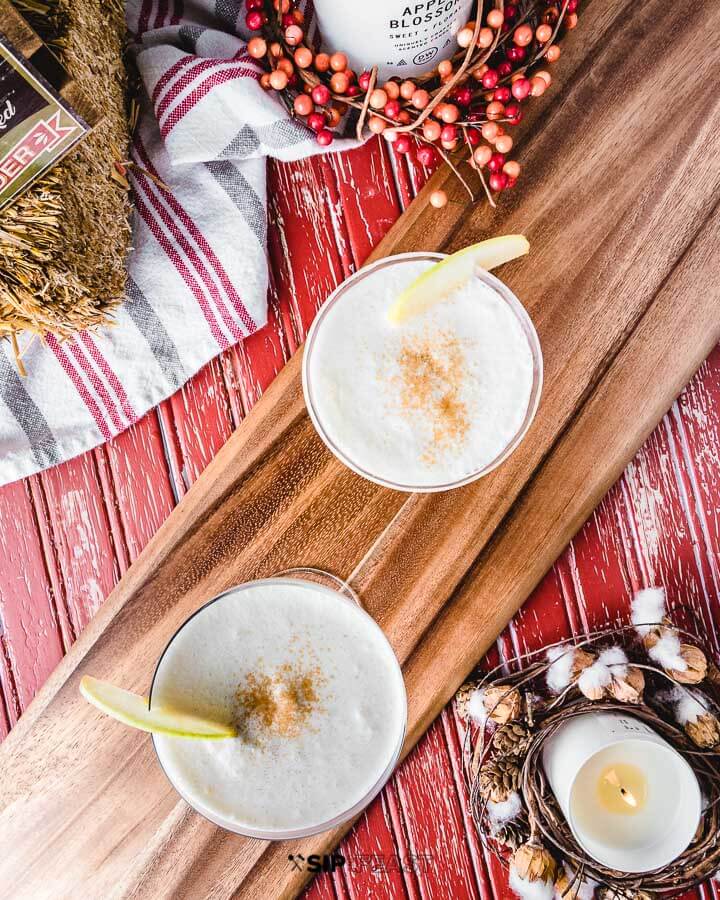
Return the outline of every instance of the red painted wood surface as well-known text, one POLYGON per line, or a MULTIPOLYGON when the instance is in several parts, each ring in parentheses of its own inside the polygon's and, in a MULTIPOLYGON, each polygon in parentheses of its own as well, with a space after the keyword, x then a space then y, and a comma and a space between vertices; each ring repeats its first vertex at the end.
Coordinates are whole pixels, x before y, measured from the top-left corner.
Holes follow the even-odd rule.
MULTIPOLYGON (((334 285, 359 266, 427 177, 427 172, 407 158, 393 158, 387 145, 374 142, 352 153, 271 168, 269 252, 272 276, 269 326, 207 366, 178 393, 109 444, 46 473, 0 489, 0 738, 12 727, 41 684, 140 550, 302 341, 315 312, 334 285)), ((666 583, 672 603, 689 607, 689 614, 718 646, 714 625, 720 614, 720 347, 716 349, 621 478, 498 641, 494 655, 498 660, 573 633, 578 635, 608 619, 627 618, 629 593, 640 585, 666 583)), ((502 898, 510 895, 503 869, 484 852, 470 820, 461 768, 462 724, 449 706, 343 844, 346 868, 317 878, 306 893, 313 900, 377 898, 502 898)), ((715 896, 712 887, 691 896, 715 896)))

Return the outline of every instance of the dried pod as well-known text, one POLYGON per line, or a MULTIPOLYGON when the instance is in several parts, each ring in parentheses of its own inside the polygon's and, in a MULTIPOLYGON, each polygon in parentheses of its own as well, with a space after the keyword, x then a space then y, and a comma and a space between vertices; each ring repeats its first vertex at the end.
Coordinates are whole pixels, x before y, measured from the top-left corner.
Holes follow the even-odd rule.
POLYGON ((518 721, 513 722, 509 722, 499 727, 492 737, 493 747, 499 754, 517 756, 524 756, 528 749, 532 738, 531 733, 527 727, 518 721))
POLYGON ((603 699, 606 695, 605 687, 593 685, 592 686, 588 686, 582 689, 582 693, 591 701, 597 701, 603 699))
POLYGON ((676 659, 678 654, 685 664, 684 668, 676 668, 664 663, 660 654, 655 655, 655 660, 661 664, 666 672, 676 681, 683 684, 696 684, 704 680, 708 672, 708 663, 705 653, 699 648, 693 645, 679 642, 678 632, 672 627, 665 626, 651 632, 643 638, 643 644, 648 652, 652 651, 662 638, 674 638, 677 649, 673 654, 676 659))
POLYGON ((582 672, 596 661, 596 656, 592 653, 586 651, 576 647, 573 655, 571 673, 571 680, 575 682, 582 672))
POLYGON ((577 900, 581 893, 583 886, 583 880, 580 878, 575 878, 571 880, 565 870, 560 870, 555 882, 555 891, 556 897, 562 898, 562 900, 577 900))
POLYGON ((477 688, 477 683, 473 682, 465 682, 458 690, 455 696, 455 702, 458 715, 464 720, 468 720, 468 706, 470 698, 473 693, 477 688))
POLYGON ((578 687, 583 694, 590 700, 595 701, 599 700, 606 696, 607 691, 605 686, 593 681, 586 681, 581 678, 578 682, 578 687))
POLYGON ((522 707, 522 699, 519 691, 515 688, 502 685, 494 685, 484 689, 483 702, 489 718, 496 723, 502 725, 518 718, 522 707))
POLYGON ((720 670, 712 661, 708 661, 707 668, 706 678, 712 685, 716 687, 720 687, 720 670))
POLYGON ((686 644, 680 644, 680 653, 687 666, 685 670, 679 670, 671 669, 667 670, 668 674, 677 681, 684 684, 696 684, 704 680, 707 673, 708 667, 707 659, 703 651, 694 645, 686 644))
POLYGON ((519 877, 526 881, 535 882, 539 881, 548 882, 554 882, 557 866, 553 857, 542 845, 531 840, 518 848, 514 853, 511 860, 511 865, 519 877))
POLYGON ((528 828, 517 822, 505 822, 496 826, 491 829, 491 837, 497 842, 513 851, 526 842, 529 836, 528 828))
POLYGON ((497 802, 503 802, 507 800, 512 792, 517 790, 520 779, 520 768, 513 759, 501 758, 489 760, 482 765, 479 772, 479 783, 481 794, 487 799, 497 802))
POLYGON ((654 647, 665 632, 674 630, 671 620, 667 616, 663 618, 663 625, 656 628, 650 631, 642 638, 642 642, 646 650, 648 651, 654 647))
POLYGON ((623 678, 615 676, 607 689, 608 693, 617 701, 625 703, 637 703, 641 702, 645 685, 645 680, 644 675, 641 669, 635 666, 629 666, 626 674, 623 678))
POLYGON ((720 723, 716 717, 710 713, 706 713, 698 716, 694 722, 688 721, 684 726, 685 731, 695 745, 703 749, 710 749, 716 747, 720 742, 720 723))

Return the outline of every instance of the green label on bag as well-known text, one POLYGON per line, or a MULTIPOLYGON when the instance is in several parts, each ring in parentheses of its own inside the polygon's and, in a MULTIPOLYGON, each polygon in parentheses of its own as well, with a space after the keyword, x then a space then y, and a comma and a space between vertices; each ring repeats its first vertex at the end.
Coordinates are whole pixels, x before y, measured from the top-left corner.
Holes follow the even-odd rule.
POLYGON ((90 130, 90 126, 69 107, 60 96, 11 45, 4 36, 0 34, 0 209, 63 156, 90 130))

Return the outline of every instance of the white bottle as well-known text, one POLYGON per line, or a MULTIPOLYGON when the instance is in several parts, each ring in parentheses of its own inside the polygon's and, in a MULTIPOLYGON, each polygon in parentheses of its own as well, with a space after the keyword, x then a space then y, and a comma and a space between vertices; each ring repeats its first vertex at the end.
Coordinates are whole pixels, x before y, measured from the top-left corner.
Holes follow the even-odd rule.
POLYGON ((329 51, 343 51, 348 57, 352 68, 358 73, 377 64, 380 81, 393 77, 415 77, 434 69, 440 61, 453 55, 458 49, 456 35, 471 16, 472 0, 341 0, 315 0, 314 6, 324 48, 329 51))

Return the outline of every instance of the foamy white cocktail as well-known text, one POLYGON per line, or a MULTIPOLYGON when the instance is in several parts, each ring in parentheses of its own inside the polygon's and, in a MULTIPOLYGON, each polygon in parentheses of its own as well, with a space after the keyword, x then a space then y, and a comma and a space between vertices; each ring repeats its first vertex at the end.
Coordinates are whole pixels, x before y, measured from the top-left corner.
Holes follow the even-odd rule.
POLYGON ((396 763, 405 733, 406 698, 400 666, 380 627, 357 604, 331 588, 305 580, 282 577, 253 582, 227 592, 200 609, 176 633, 157 666, 150 703, 191 710, 219 721, 234 721, 238 727, 238 737, 219 740, 198 740, 155 734, 153 739, 161 764, 174 787, 199 812, 222 827, 253 836, 271 838, 293 837, 326 829, 356 813, 380 790, 396 763))
POLYGON ((468 483, 498 465, 517 446, 532 421, 539 399, 542 376, 541 350, 533 325, 517 298, 497 278, 482 270, 425 310, 395 325, 386 314, 402 290, 443 256, 438 254, 412 253, 384 259, 358 272, 339 287, 322 308, 308 336, 303 364, 303 382, 309 414, 326 445, 349 467, 373 481, 402 490, 442 490, 468 483))

